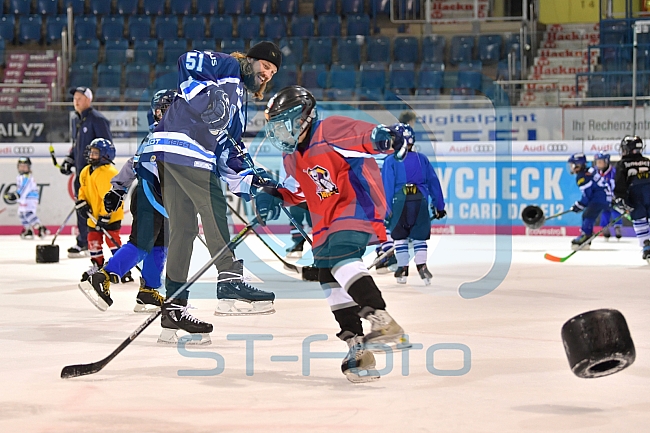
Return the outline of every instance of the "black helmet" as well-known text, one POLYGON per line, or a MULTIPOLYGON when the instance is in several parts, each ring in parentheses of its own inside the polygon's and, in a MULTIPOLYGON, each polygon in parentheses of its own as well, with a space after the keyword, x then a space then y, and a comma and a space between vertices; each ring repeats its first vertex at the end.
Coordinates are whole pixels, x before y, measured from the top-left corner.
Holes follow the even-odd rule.
POLYGON ((285 88, 276 93, 269 101, 265 112, 265 116, 267 120, 266 131, 267 137, 274 146, 286 153, 291 153, 295 151, 298 143, 299 136, 311 126, 311 122, 316 118, 316 101, 313 95, 306 89, 300 86, 293 85, 285 88))
POLYGON ((642 140, 639 136, 630 136, 628 135, 623 138, 620 144, 620 149, 621 155, 625 155, 635 153, 642 153, 645 147, 642 140))
POLYGON ((151 101, 151 107, 155 122, 156 121, 160 121, 162 117, 173 101, 177 94, 176 90, 172 89, 163 89, 156 92, 153 97, 151 101), (160 115, 157 114, 157 110, 160 110, 160 115))

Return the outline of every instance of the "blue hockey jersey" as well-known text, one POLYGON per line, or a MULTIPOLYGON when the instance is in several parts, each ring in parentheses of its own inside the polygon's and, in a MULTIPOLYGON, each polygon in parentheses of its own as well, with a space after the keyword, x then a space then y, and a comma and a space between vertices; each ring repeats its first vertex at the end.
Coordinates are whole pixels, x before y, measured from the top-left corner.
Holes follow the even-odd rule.
POLYGON ((608 196, 609 185, 605 179, 594 168, 590 168, 587 170, 576 174, 576 183, 581 191, 582 195, 578 203, 585 207, 592 203, 602 203, 607 204, 611 202, 611 192, 608 196))

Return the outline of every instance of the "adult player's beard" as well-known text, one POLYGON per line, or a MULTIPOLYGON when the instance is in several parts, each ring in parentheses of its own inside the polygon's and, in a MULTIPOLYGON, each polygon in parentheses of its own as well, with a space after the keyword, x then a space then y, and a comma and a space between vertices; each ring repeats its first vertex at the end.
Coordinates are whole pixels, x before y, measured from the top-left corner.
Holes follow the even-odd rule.
POLYGON ((240 64, 241 73, 244 85, 249 92, 254 93, 258 92, 261 88, 261 84, 257 82, 256 78, 257 74, 253 70, 252 64, 245 58, 243 59, 238 59, 240 64))

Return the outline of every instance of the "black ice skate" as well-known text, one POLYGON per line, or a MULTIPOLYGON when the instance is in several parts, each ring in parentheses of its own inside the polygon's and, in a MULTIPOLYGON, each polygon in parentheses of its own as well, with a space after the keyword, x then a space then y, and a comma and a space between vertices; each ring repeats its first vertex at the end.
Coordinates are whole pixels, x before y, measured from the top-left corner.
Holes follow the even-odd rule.
POLYGON ((110 283, 119 281, 119 277, 114 274, 108 275, 104 269, 99 269, 98 271, 89 276, 88 280, 82 282, 77 286, 91 302, 101 311, 105 311, 112 305, 113 301, 110 296, 110 283))
POLYGON ((373 381, 380 378, 379 372, 375 368, 376 363, 375 358, 371 351, 366 349, 362 336, 355 335, 348 331, 344 331, 339 337, 348 344, 349 350, 346 356, 342 362, 341 369, 343 373, 350 382, 357 383, 361 383, 373 381))
POLYGON ((83 273, 81 278, 81 282, 87 281, 91 275, 92 275, 99 271, 100 267, 97 264, 97 263, 91 260, 91 265, 89 269, 83 273))
POLYGON ((394 254, 391 255, 378 263, 375 267, 377 274, 386 274, 391 272, 395 272, 397 263, 397 261, 394 254))
POLYGON ((168 344, 176 344, 179 338, 176 333, 179 329, 190 334, 187 344, 202 345, 207 345, 211 344, 210 334, 213 330, 213 325, 203 321, 191 315, 188 311, 191 307, 185 299, 176 299, 170 302, 166 302, 162 304, 161 324, 162 330, 157 343, 168 344))
POLYGON ((642 257, 643 259, 648 261, 649 265, 650 263, 650 240, 645 240, 642 252, 642 257))
POLYGON ((88 251, 87 247, 82 247, 78 245, 73 246, 67 250, 69 259, 70 258, 80 258, 89 257, 90 255, 89 251, 88 251))
POLYGON ((151 313, 159 311, 164 301, 164 297, 154 288, 146 286, 144 280, 140 277, 140 286, 139 291, 136 297, 136 304, 134 308, 134 312, 139 313, 151 313))
POLYGON ((23 228, 22 232, 20 234, 20 238, 25 240, 29 240, 34 239, 34 235, 32 230, 30 227, 29 229, 23 228))
POLYGON ((369 350, 376 351, 385 351, 387 345, 393 350, 401 350, 412 347, 404 333, 403 328, 384 310, 376 310, 367 306, 362 308, 358 315, 371 322, 371 332, 364 336, 363 340, 369 350))
POLYGON ((121 278, 120 281, 122 284, 127 283, 133 282, 134 280, 132 276, 131 271, 127 271, 121 278))
POLYGON ((606 241, 609 241, 611 236, 610 230, 609 227, 605 227, 603 230, 603 233, 602 233, 606 241))
POLYGON ((35 235, 39 237, 41 239, 45 238, 48 234, 50 234, 49 230, 44 226, 40 225, 35 225, 33 229, 35 235))
POLYGON ((266 292, 255 288, 243 281, 243 260, 238 260, 233 262, 233 264, 230 269, 220 272, 218 276, 217 291, 218 304, 214 313, 216 315, 241 315, 264 314, 271 314, 275 312, 273 304, 275 297, 274 292, 266 292), (242 302, 249 305, 242 306, 242 302))
POLYGON ((408 266, 403 266, 405 267, 398 267, 394 274, 394 278, 395 277, 398 284, 406 284, 408 275, 409 275, 409 271, 408 266))
POLYGON ((571 246, 573 251, 582 250, 589 250, 591 245, 591 241, 587 242, 587 240, 592 236, 588 236, 584 233, 579 236, 575 238, 571 241, 571 246))
POLYGON ((305 239, 301 237, 301 238, 293 240, 294 244, 288 248, 286 250, 286 257, 295 257, 300 258, 302 257, 305 240, 305 239))
POLYGON ((432 275, 428 269, 426 264, 420 264, 416 266, 419 274, 425 285, 427 285, 427 286, 431 284, 432 275))
POLYGON ((622 231, 621 226, 617 225, 614 227, 615 231, 615 236, 617 240, 620 240, 622 237, 622 231))

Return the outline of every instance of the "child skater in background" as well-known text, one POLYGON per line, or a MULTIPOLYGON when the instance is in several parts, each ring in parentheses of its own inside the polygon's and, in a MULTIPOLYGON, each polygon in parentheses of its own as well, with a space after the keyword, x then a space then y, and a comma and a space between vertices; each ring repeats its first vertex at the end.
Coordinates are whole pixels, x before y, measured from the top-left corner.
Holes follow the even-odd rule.
MULTIPOLYGON (((600 175, 604 182, 609 187, 606 191, 609 197, 610 201, 612 196, 615 185, 615 175, 616 171, 615 167, 610 164, 610 155, 601 151, 594 156, 594 167, 600 175)), ((620 215, 612 206, 608 209, 602 211, 600 222, 600 226, 605 227, 603 234, 607 242, 611 236, 609 227, 607 227, 610 221, 614 220, 620 215)), ((615 235, 619 241, 622 236, 622 220, 618 220, 614 225, 615 235)))
POLYGON ((36 212, 39 201, 39 193, 38 188, 31 171, 31 161, 29 157, 20 157, 17 164, 18 174, 16 181, 16 191, 5 194, 5 198, 11 202, 17 202, 19 206, 18 213, 23 229, 19 236, 23 239, 33 239, 35 235, 43 239, 47 233, 47 229, 41 224, 36 212))

